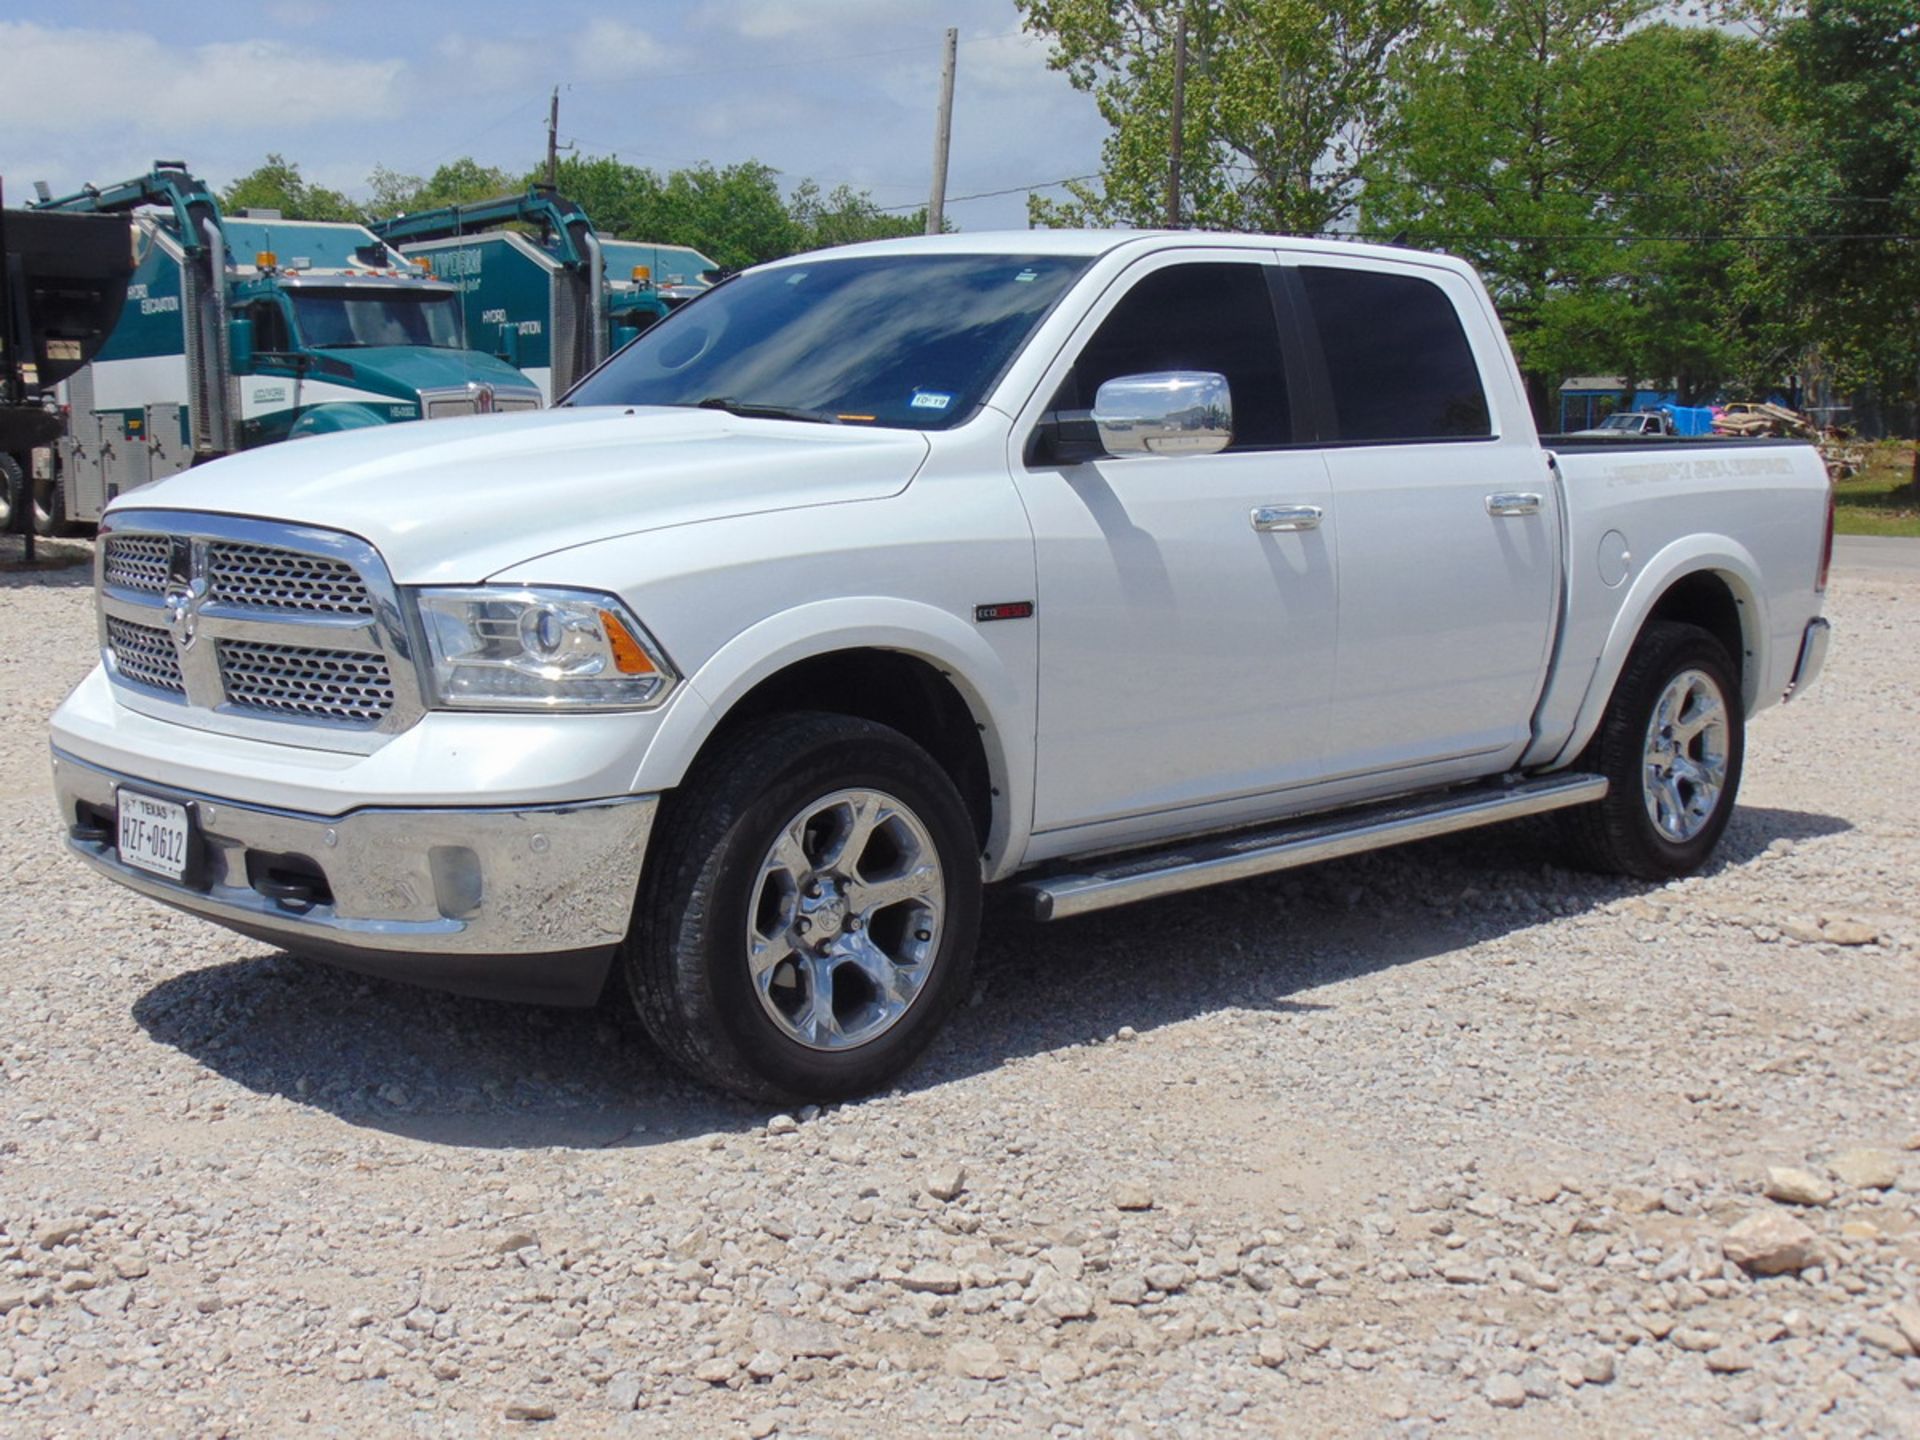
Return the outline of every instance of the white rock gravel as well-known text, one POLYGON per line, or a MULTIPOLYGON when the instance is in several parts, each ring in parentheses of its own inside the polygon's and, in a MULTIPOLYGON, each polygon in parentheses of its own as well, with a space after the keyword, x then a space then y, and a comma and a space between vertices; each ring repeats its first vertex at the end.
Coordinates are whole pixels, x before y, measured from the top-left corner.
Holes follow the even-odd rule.
POLYGON ((621 1011, 555 1012, 471 1002, 313 967, 137 899, 63 857, 48 797, 44 716, 93 661, 90 593, 81 570, 0 578, 0 1432, 12 1435, 665 1435, 669 1436, 1471 1434, 1920 1433, 1920 1084, 1920 767, 1915 766, 1920 581, 1841 573, 1830 601, 1839 636, 1826 684, 1754 726, 1744 802, 1711 874, 1658 889, 1559 870, 1533 830, 1482 833, 1046 928, 994 914, 980 992, 901 1090, 861 1104, 773 1117, 696 1090, 662 1066, 621 1011), (1806 1230, 1800 1266, 1751 1275, 1731 1232, 1751 1215, 1806 1230), (1800 1170, 1828 1200, 1770 1201, 1770 1170, 1800 1170))

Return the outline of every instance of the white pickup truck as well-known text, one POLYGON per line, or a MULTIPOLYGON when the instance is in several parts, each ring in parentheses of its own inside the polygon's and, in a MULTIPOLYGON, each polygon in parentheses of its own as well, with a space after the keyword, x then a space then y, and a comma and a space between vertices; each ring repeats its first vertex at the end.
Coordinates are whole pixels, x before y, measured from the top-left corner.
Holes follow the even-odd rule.
POLYGON ((1776 442, 1574 441, 1543 449, 1488 295, 1460 261, 1376 247, 1224 235, 1039 232, 892 241, 794 257, 727 280, 626 347, 553 411, 343 434, 226 459, 138 491, 106 514, 96 559, 102 661, 52 719, 57 801, 75 853, 129 887, 289 950, 396 977, 486 993, 590 1004, 617 975, 664 1052, 712 1083, 761 1099, 826 1099, 874 1088, 914 1058, 968 987, 984 884, 1009 883, 1048 919, 1554 809, 1584 863, 1657 881, 1701 867, 1730 818, 1749 717, 1814 681, 1825 655, 1830 486, 1812 448, 1776 442))

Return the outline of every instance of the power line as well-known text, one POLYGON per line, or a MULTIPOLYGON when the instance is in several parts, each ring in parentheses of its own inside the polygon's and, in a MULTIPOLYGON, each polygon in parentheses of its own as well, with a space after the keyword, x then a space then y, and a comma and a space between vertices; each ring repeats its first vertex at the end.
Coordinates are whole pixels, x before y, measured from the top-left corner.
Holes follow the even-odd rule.
MULTIPOLYGON (((1000 197, 1067 185, 1098 178, 1094 173, 1057 180, 964 195, 947 197, 945 204, 950 205, 967 201, 1000 197)), ((884 213, 916 210, 923 207, 916 204, 874 207, 884 213)))

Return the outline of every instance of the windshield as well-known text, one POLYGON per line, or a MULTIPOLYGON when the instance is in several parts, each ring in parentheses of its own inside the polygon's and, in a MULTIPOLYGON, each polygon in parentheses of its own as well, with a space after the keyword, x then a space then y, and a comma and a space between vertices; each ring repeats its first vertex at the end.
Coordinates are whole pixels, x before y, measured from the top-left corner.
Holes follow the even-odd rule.
POLYGON ((1645 427, 1645 419, 1637 415, 1614 415, 1606 419, 1600 428, 1609 430, 1638 431, 1645 427))
POLYGON ((1088 264, 1083 257, 1000 255, 907 255, 818 261, 744 274, 719 286, 662 320, 580 385, 565 402, 572 405, 704 405, 750 413, 779 411, 786 417, 936 430, 950 427, 974 410, 1054 302, 1088 264))
POLYGON ((290 292, 300 335, 309 348, 412 346, 460 348, 460 318, 453 294, 368 287, 336 291, 299 290, 290 292))

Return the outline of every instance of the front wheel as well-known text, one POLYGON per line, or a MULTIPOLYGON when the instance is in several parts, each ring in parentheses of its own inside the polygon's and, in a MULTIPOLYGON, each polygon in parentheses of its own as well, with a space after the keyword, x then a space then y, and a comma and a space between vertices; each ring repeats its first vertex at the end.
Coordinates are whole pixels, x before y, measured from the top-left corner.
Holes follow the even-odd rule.
POLYGON ((1598 731, 1575 768, 1605 775, 1611 787, 1600 803, 1568 813, 1566 821, 1577 861, 1592 869, 1660 882, 1693 873, 1706 862, 1730 820, 1742 772, 1745 722, 1734 667, 1723 645, 1706 630, 1682 623, 1659 621, 1649 624, 1632 650, 1598 731))
POLYGON ((779 1103, 838 1099, 876 1089, 919 1055, 968 985, 978 933, 981 879, 973 822, 951 781, 926 752, 896 730, 850 717, 801 713, 755 722, 703 763, 670 798, 646 873, 626 954, 627 981, 642 1019, 660 1049, 695 1076, 746 1097, 779 1103))

